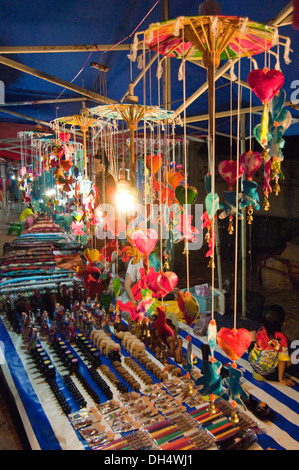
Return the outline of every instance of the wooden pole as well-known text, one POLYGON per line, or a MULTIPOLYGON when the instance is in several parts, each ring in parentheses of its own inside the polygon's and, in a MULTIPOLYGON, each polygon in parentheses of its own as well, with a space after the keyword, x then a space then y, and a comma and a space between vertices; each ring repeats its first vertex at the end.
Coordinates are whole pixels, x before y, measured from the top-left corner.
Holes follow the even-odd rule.
POLYGON ((135 126, 134 126, 131 124, 129 128, 130 136, 130 175, 131 189, 134 190, 135 188, 135 144, 134 140, 135 136, 135 126))

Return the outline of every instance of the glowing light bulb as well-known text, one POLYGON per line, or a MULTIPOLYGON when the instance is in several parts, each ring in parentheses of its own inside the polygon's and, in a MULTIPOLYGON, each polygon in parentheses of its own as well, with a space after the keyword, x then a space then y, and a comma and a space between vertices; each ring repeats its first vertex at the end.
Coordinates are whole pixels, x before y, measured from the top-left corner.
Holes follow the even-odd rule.
POLYGON ((116 203, 118 211, 130 213, 134 208, 135 204, 133 195, 131 191, 118 191, 116 194, 116 203))

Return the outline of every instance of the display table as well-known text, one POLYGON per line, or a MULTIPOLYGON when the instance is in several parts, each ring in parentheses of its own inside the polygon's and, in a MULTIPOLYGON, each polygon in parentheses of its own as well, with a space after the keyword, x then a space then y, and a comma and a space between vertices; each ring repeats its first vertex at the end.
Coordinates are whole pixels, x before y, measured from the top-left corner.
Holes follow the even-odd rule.
MULTIPOLYGON (((45 341, 40 342, 49 353, 56 368, 56 381, 65 396, 71 411, 68 415, 63 413, 47 383, 36 369, 26 349, 21 335, 14 332, 4 314, 0 321, 0 338, 5 346, 5 360, 1 367, 8 385, 14 398, 32 449, 53 450, 81 450, 90 448, 87 442, 73 425, 69 417, 78 414, 79 409, 77 404, 67 389, 63 380, 63 376, 66 371, 45 341)), ((260 423, 251 413, 247 412, 249 419, 254 420, 259 428, 258 441, 249 449, 299 449, 298 438, 298 388, 292 389, 278 385, 257 383, 252 379, 247 362, 245 358, 237 362, 242 368, 244 376, 244 388, 260 400, 266 401, 276 413, 275 421, 260 423)), ((107 398, 94 384, 90 378, 88 364, 75 345, 71 352, 79 359, 81 372, 97 392, 101 404, 108 402, 107 398)), ((74 381, 86 401, 86 409, 95 410, 97 405, 74 375, 74 381)), ((201 339, 192 336, 193 353, 198 357, 197 369, 201 367, 201 339)), ((113 400, 118 400, 120 396, 118 391, 102 372, 98 369, 99 373, 109 385, 113 394, 113 400)), ((186 337, 191 331, 184 324, 180 324, 180 332, 186 346, 186 337)), ((144 396, 147 387, 143 384, 138 392, 140 396, 144 396)), ((218 349, 215 355, 225 363, 225 357, 221 357, 221 353, 218 349)), ((123 360, 130 355, 122 348, 123 360)), ((159 380, 153 377, 153 385, 159 384, 159 380)), ((123 434, 119 433, 113 437, 120 439, 123 434)), ((102 361, 104 365, 107 359, 101 354, 102 361)), ((182 411, 188 411, 188 407, 183 406, 182 411)), ((152 360, 157 360, 147 351, 152 360)), ((128 386, 129 393, 133 390, 128 386)))

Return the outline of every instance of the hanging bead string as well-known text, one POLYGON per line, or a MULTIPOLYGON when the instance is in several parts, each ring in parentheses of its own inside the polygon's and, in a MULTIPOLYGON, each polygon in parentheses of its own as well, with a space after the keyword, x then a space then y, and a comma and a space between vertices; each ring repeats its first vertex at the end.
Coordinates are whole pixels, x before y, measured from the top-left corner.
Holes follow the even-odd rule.
MULTIPOLYGON (((144 70, 143 77, 143 89, 144 115, 143 122, 144 120, 143 139, 144 164, 144 200, 145 228, 146 250, 146 268, 149 269, 149 261, 147 251, 148 246, 147 223, 147 192, 146 163, 146 156, 147 152, 146 139, 146 73, 144 70)), ((143 39, 143 52, 142 50, 143 58, 143 66, 145 66, 145 36, 143 39)))
MULTIPOLYGON (((237 279, 238 273, 238 225, 239 227, 238 218, 238 210, 239 188, 239 167, 240 147, 239 149, 240 141, 240 119, 241 97, 241 87, 240 83, 241 75, 241 59, 238 62, 238 89, 237 120, 237 169, 236 192, 236 213, 235 218, 236 222, 235 227, 235 252, 234 283, 234 329, 236 329, 237 315, 237 297, 238 277, 237 279)), ((239 59, 241 55, 240 52, 240 46, 239 49, 239 59)))
MULTIPOLYGON (((184 182, 185 188, 185 208, 184 206, 185 214, 185 221, 183 221, 183 232, 185 236, 184 241, 185 245, 186 265, 186 284, 187 292, 191 291, 190 290, 189 267, 189 251, 188 228, 188 204, 187 197, 188 193, 187 188, 187 144, 186 121, 186 106, 184 106, 184 128, 183 126, 184 134, 184 170, 185 184, 184 182)), ((186 64, 183 58, 183 102, 186 103, 186 64)), ((184 42, 184 29, 183 31, 183 44, 184 42)))
MULTIPOLYGON (((158 182, 159 180, 158 187, 160 188, 159 207, 159 214, 158 218, 159 230, 159 249, 160 253, 159 253, 161 268, 162 270, 163 264, 163 257, 162 234, 162 203, 161 199, 162 187, 162 183, 161 166, 158 171, 158 182)), ((161 76, 157 75, 158 83, 157 91, 158 93, 158 106, 160 110, 161 102, 161 89, 160 82, 161 76)), ((160 124, 159 124, 157 133, 158 143, 158 153, 161 153, 160 144, 161 143, 160 124)), ((158 31, 158 51, 160 47, 160 31, 158 31)), ((164 305, 164 300, 162 296, 162 305, 164 305)), ((158 63, 159 65, 159 60, 158 63)))

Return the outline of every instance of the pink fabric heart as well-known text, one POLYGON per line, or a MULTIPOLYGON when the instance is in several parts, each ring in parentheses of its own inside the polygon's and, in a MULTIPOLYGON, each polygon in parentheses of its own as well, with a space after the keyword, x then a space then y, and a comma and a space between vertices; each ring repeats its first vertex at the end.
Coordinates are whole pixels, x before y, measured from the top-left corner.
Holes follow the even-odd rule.
POLYGON ((258 170, 262 163, 263 161, 263 157, 262 159, 260 152, 255 152, 250 151, 243 153, 240 158, 240 162, 242 167, 247 175, 248 179, 251 179, 254 173, 258 170))
POLYGON ((152 296, 156 298, 163 298, 175 288, 178 282, 178 278, 176 274, 170 271, 164 272, 157 272, 151 267, 146 275, 145 274, 143 269, 140 270, 141 275, 141 279, 133 286, 132 291, 135 301, 141 300, 142 296, 142 289, 148 289, 152 292, 152 296))
POLYGON ((221 328, 217 335, 217 341, 219 346, 232 361, 238 360, 247 350, 251 343, 251 336, 249 331, 245 329, 237 329, 221 328))
POLYGON ((72 135, 68 132, 62 132, 59 134, 59 138, 65 143, 66 143, 70 140, 71 136, 72 135))
POLYGON ((168 271, 159 273, 158 272, 158 276, 153 276, 152 278, 148 277, 147 284, 150 289, 153 293, 155 297, 164 297, 174 289, 178 282, 178 277, 174 272, 168 271))
POLYGON ((220 162, 218 166, 218 170, 223 179, 230 185, 230 187, 235 183, 238 178, 240 178, 244 170, 240 163, 239 164, 239 168, 237 172, 238 165, 237 167, 237 162, 232 160, 225 160, 221 162, 220 162))
POLYGON ((264 68, 263 70, 260 69, 252 70, 247 77, 247 81, 251 89, 262 102, 262 103, 266 103, 270 101, 276 94, 280 90, 284 83, 284 76, 281 72, 277 70, 264 68))
POLYGON ((139 251, 143 254, 150 254, 154 249, 156 245, 157 239, 158 241, 158 236, 156 231, 152 229, 148 229, 146 232, 140 229, 138 229, 133 233, 132 238, 132 242, 137 249, 139 251))

